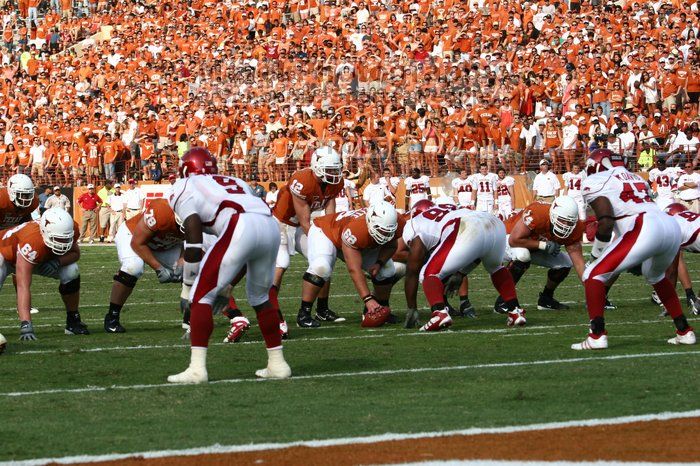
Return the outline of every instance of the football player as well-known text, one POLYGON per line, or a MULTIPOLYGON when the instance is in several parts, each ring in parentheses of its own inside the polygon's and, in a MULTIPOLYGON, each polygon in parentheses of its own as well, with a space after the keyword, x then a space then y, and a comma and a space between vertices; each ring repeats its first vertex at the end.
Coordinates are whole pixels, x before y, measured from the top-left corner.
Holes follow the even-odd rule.
POLYGON ((627 170, 621 156, 607 149, 599 149, 590 153, 586 161, 587 177, 582 184, 584 200, 592 209, 598 221, 598 226, 591 253, 592 262, 585 269, 583 278, 587 305, 590 321, 590 332, 583 342, 571 345, 574 350, 604 349, 608 347, 608 341, 604 318, 604 308, 607 282, 621 273, 641 266, 640 272, 657 293, 659 298, 673 320, 676 328, 676 335, 667 342, 671 344, 695 344, 696 338, 683 313, 675 288, 664 272, 676 261, 681 244, 681 232, 677 222, 660 210, 650 197, 650 188, 643 178, 627 170), (612 240, 613 230, 616 236, 612 240))
POLYGON ((451 183, 456 202, 459 206, 472 209, 474 205, 473 196, 473 189, 472 176, 467 176, 467 169, 461 169, 458 177, 453 179, 451 183))
POLYGON ((474 193, 476 193, 476 210, 478 211, 491 213, 494 209, 495 201, 497 175, 493 174, 488 171, 488 165, 485 163, 481 163, 479 167, 479 173, 475 174, 471 177, 472 181, 472 188, 474 193))
POLYGON ((392 256, 396 250, 396 236, 401 234, 405 221, 397 216, 396 210, 389 202, 380 201, 367 208, 336 214, 327 215, 315 218, 309 231, 308 242, 308 254, 309 266, 303 277, 301 311, 309 314, 317 295, 331 275, 337 258, 344 261, 357 291, 364 301, 367 314, 379 312, 383 312, 382 323, 389 317, 388 305, 395 272, 392 256), (363 270, 369 273, 374 286, 374 292, 370 293, 363 270))
POLYGON ((586 175, 581 169, 580 165, 574 164, 571 171, 563 174, 562 178, 564 182, 564 189, 563 194, 567 195, 575 200, 578 206, 579 212, 579 220, 586 220, 586 212, 585 205, 581 191, 581 184, 586 175))
POLYGON ((124 333, 125 329, 120 322, 121 309, 132 292, 139 278, 143 275, 145 263, 155 271, 160 283, 180 282, 182 278, 182 262, 181 258, 183 235, 172 210, 165 199, 155 199, 150 201, 148 208, 120 225, 114 239, 121 268, 114 276, 110 299, 109 309, 104 320, 104 330, 108 333, 124 333))
POLYGON ((405 294, 410 315, 417 314, 416 294, 420 281, 432 312, 430 320, 419 329, 423 331, 436 331, 449 327, 452 321, 444 300, 446 289, 445 281, 449 278, 449 287, 459 288, 463 278, 481 262, 490 275, 493 284, 505 302, 508 309, 507 325, 512 326, 521 326, 526 324, 525 311, 520 308, 512 276, 502 265, 506 242, 506 232, 503 223, 491 214, 446 206, 435 206, 412 217, 405 227, 400 241, 409 248, 405 281, 405 294))
POLYGON ((675 202, 675 193, 677 190, 677 181, 681 174, 683 174, 683 170, 677 167, 667 167, 665 158, 658 157, 655 168, 649 170, 649 183, 655 188, 656 204, 662 209, 675 202))
POLYGON ((407 210, 409 210, 418 202, 425 199, 432 200, 432 197, 429 177, 421 174, 421 170, 418 168, 413 168, 411 171, 411 176, 406 178, 404 181, 405 191, 405 205, 407 210))
MULTIPOLYGON (((506 229, 508 234, 506 256, 511 263, 509 268, 516 285, 532 263, 549 269, 547 282, 542 292, 540 292, 537 305, 539 310, 565 310, 570 308, 553 297, 554 291, 570 272, 574 266, 580 278, 583 274, 585 263, 582 251, 582 238, 586 224, 578 219, 578 206, 573 198, 566 196, 560 196, 551 203, 535 202, 529 205, 522 211, 505 221, 506 229), (562 246, 566 249, 566 253, 560 251, 562 246)), ((506 313, 502 300, 496 300, 495 312, 506 313)))
MULTIPOLYGON (((679 279, 684 289, 689 309, 694 315, 700 315, 700 299, 695 295, 687 266, 683 258, 682 252, 696 253, 700 253, 700 215, 689 210, 682 204, 678 203, 674 203, 667 206, 664 211, 675 219, 680 226, 682 238, 680 255, 677 267, 671 266, 666 273, 674 287, 679 279)), ((661 304, 655 292, 652 297, 654 303, 661 304)), ((663 315, 667 314, 664 308, 663 315)))
MULTIPOLYGON (((307 236, 311 225, 311 213, 325 211, 325 215, 335 213, 336 207, 335 200, 339 192, 345 188, 341 174, 342 164, 338 153, 330 147, 320 147, 313 153, 310 168, 303 169, 294 173, 287 184, 280 190, 277 203, 273 209, 273 214, 280 224, 296 228, 296 249, 306 257, 307 236)), ((329 283, 328 280, 319 294, 315 320, 310 313, 300 312, 297 317, 297 326, 304 328, 312 328, 320 326, 319 321, 338 321, 338 316, 328 307, 329 283)), ((281 238, 281 243, 277 256, 274 282, 269 295, 274 306, 279 308, 277 297, 284 272, 289 266, 290 259, 287 247, 287 238, 285 233, 281 238)))
POLYGON ((35 196, 35 188, 33 183, 29 176, 22 174, 16 174, 9 178, 6 188, 0 188, 0 229, 6 229, 26 222, 31 220, 31 214, 37 209, 39 204, 38 200, 35 196))
POLYGON ((20 340, 36 340, 30 314, 31 304, 31 295, 30 288, 33 274, 59 279, 59 292, 65 305, 67 314, 65 331, 67 335, 90 334, 82 320, 78 311, 79 303, 80 277, 77 262, 81 256, 77 242, 78 236, 78 226, 67 212, 59 208, 52 208, 45 211, 38 221, 29 221, 9 229, 0 231, 0 289, 8 274, 14 273, 16 277, 17 299, 17 308, 20 321, 20 340))
POLYGON ((213 328, 212 306, 218 293, 236 280, 242 270, 246 269, 246 289, 248 301, 255 310, 268 353, 267 368, 256 371, 257 376, 263 378, 289 378, 292 371, 283 357, 279 311, 268 298, 274 274, 275 261, 280 241, 280 231, 266 203, 254 195, 251 188, 242 180, 217 174, 217 160, 204 148, 198 147, 189 150, 180 160, 179 169, 180 178, 173 187, 169 202, 176 216, 182 219, 185 239, 184 248, 183 284, 191 287, 190 299, 191 363, 185 371, 168 377, 168 383, 202 383, 208 381, 206 362, 208 344, 213 328), (203 252, 203 237, 205 233, 217 236, 213 245, 203 252))
POLYGON ((510 217, 513 213, 515 202, 515 194, 514 190, 515 180, 510 176, 506 176, 506 172, 504 168, 500 167, 497 172, 496 189, 496 202, 498 209, 498 214, 499 218, 506 219, 510 217))

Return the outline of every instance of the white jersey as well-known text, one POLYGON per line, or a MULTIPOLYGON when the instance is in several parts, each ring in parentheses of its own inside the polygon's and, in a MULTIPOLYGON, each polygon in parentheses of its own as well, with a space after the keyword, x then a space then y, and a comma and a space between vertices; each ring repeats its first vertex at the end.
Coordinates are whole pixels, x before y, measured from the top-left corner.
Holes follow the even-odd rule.
POLYGON ((629 230, 633 226, 636 216, 643 213, 650 213, 654 215, 665 215, 652 200, 649 194, 650 188, 646 181, 637 174, 629 172, 623 167, 616 167, 611 170, 600 172, 587 177, 582 183, 582 190, 585 203, 589 206, 596 198, 605 197, 610 201, 615 219, 615 233, 619 235, 629 230))
POLYGON ((585 172, 579 170, 579 173, 575 174, 572 172, 567 172, 562 175, 562 178, 564 182, 564 186, 567 191, 566 195, 567 195, 575 199, 582 198, 581 186, 583 181, 586 177, 585 172))
POLYGON ((473 196, 472 175, 464 179, 458 177, 452 180, 452 185, 453 191, 456 195, 460 206, 467 207, 471 207, 473 204, 473 196))
POLYGON ((496 190, 496 182, 498 179, 497 175, 490 173, 485 175, 479 173, 472 175, 472 188, 476 194, 477 202, 483 199, 493 199, 494 193, 496 190))
POLYGON ((335 199, 336 208, 336 212, 341 212, 350 211, 351 199, 348 198, 347 193, 349 191, 351 195, 355 189, 355 183, 350 180, 344 179, 344 189, 339 192, 335 199))
POLYGON ((681 248, 685 251, 693 253, 700 253, 700 214, 694 213, 690 211, 686 211, 675 215, 673 217, 680 227, 682 236, 681 248))
POLYGON ((252 189, 242 180, 238 178, 220 175, 198 175, 179 179, 173 186, 169 201, 171 207, 179 218, 184 220, 195 213, 200 216, 204 233, 220 235, 226 227, 231 214, 240 213, 255 213, 270 216, 271 212, 265 201, 254 195, 252 189), (220 215, 227 212, 229 215, 220 215))
POLYGON ((496 188, 497 196, 499 203, 510 203, 512 206, 512 197, 510 193, 509 188, 515 185, 515 181, 511 176, 507 176, 502 179, 498 179, 496 183, 496 188))
POLYGON ((409 177, 404 180, 406 192, 410 194, 410 204, 408 208, 412 207, 417 202, 424 199, 428 199, 428 195, 430 191, 429 177, 423 174, 420 178, 416 179, 409 177))
POLYGON ((435 206, 414 217, 406 223, 403 231, 402 238, 407 245, 410 245, 411 241, 417 237, 429 251, 435 248, 438 244, 443 230, 449 221, 469 215, 479 215, 473 211, 466 209, 458 209, 453 206, 445 205, 443 206, 435 206))
POLYGON ((649 171, 649 182, 656 184, 656 191, 658 195, 657 202, 663 208, 674 201, 674 193, 677 189, 677 181, 679 177, 683 172, 679 168, 673 167, 667 167, 662 171, 656 168, 649 171))

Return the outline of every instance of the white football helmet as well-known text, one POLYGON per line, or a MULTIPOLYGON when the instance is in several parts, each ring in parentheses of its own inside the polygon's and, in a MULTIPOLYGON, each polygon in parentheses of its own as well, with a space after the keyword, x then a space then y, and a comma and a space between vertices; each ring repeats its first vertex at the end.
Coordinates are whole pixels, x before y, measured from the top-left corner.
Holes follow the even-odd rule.
POLYGON ((25 208, 31 206, 35 193, 35 187, 30 177, 23 174, 15 174, 9 178, 7 187, 9 199, 18 207, 25 208))
POLYGON ((327 146, 323 146, 315 150, 311 158, 311 167, 315 175, 320 178, 323 182, 334 185, 339 183, 343 180, 341 172, 342 170, 342 165, 340 155, 333 149, 327 146))
POLYGON ((380 201, 368 207, 365 215, 369 233, 378 244, 382 245, 392 240, 397 229, 398 225, 397 213, 393 205, 385 201, 380 201))
POLYGON ((68 252, 72 248, 74 237, 74 222, 70 214, 61 208, 55 207, 47 210, 43 213, 39 221, 41 234, 45 244, 57 255, 62 255, 68 252))
POLYGON ((578 206, 575 200, 568 196, 560 196, 555 199, 551 205, 550 210, 550 220, 552 227, 553 234, 559 238, 563 239, 569 237, 574 230, 579 219, 578 206))
POLYGON ((441 196, 434 200, 435 205, 440 206, 456 206, 456 204, 453 198, 448 196, 441 196))

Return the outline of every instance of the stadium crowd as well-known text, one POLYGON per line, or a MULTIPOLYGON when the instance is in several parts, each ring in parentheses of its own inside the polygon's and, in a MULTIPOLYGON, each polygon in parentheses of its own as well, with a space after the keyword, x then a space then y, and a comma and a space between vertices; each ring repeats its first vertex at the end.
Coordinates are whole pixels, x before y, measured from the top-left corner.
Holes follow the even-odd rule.
POLYGON ((221 172, 246 178, 285 181, 294 170, 307 166, 314 148, 327 143, 341 153, 345 167, 354 172, 367 161, 378 170, 387 166, 393 176, 405 176, 416 166, 432 177, 463 168, 475 174, 481 161, 493 172, 500 165, 510 174, 535 169, 542 158, 549 159, 554 173, 563 173, 592 148, 607 147, 624 154, 632 168, 650 169, 659 155, 670 154, 672 163, 698 162, 698 103, 700 88, 698 28, 700 1, 542 1, 530 2, 472 0, 468 2, 387 0, 379 2, 333 0, 251 1, 115 1, 25 0, 2 2, 3 19, 0 166, 2 180, 15 173, 31 174, 37 184, 77 185, 132 178, 158 181, 176 170, 177 160, 192 146, 205 146, 218 158, 221 172), (93 36, 103 26, 113 26, 110 37, 102 42, 93 36))

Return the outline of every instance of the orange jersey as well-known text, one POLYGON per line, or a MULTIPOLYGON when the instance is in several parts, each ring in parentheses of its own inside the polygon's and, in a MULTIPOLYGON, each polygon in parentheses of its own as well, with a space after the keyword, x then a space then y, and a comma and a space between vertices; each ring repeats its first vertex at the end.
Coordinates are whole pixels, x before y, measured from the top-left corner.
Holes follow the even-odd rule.
POLYGON ((16 226, 31 219, 31 213, 38 208, 39 202, 37 197, 35 196, 30 206, 25 208, 18 207, 10 200, 7 188, 0 188, 0 229, 4 229, 16 226))
POLYGON ((579 220, 570 236, 564 239, 556 237, 552 232, 552 228, 550 220, 550 204, 541 202, 534 202, 517 214, 505 220, 506 230, 509 235, 517 223, 522 219, 523 223, 531 230, 530 238, 534 240, 547 241, 553 241, 562 245, 567 246, 581 242, 585 228, 585 223, 579 220))
MULTIPOLYGON (((17 254, 20 254, 24 259, 33 264, 41 264, 56 257, 45 243, 41 234, 38 221, 29 221, 14 227, 0 231, 0 254, 8 264, 16 265, 17 254)), ((79 238, 79 231, 77 223, 74 222, 74 242, 77 242, 79 238)))
POLYGON ((166 250, 180 245, 184 239, 184 237, 176 221, 174 212, 169 205, 168 201, 164 199, 154 199, 149 202, 148 208, 143 212, 126 221, 126 225, 132 235, 138 223, 143 221, 148 229, 155 234, 149 241, 147 245, 151 250, 158 251, 166 250))
POLYGON ((334 199, 344 187, 343 181, 335 185, 324 184, 315 176, 311 168, 306 168, 294 173, 287 184, 280 189, 277 202, 273 210, 273 214, 279 221, 292 226, 299 226, 294 207, 292 196, 295 196, 303 200, 309 205, 311 212, 323 210, 330 200, 334 199))
MULTIPOLYGON (((331 241, 337 249, 341 249, 343 244, 354 249, 362 250, 376 248, 380 246, 372 237, 369 232, 366 219, 366 209, 361 209, 335 214, 330 214, 315 218, 313 222, 315 226, 319 227, 323 232, 331 241)), ((405 221, 403 217, 398 216, 398 228, 393 238, 399 238, 402 234, 405 221)))

